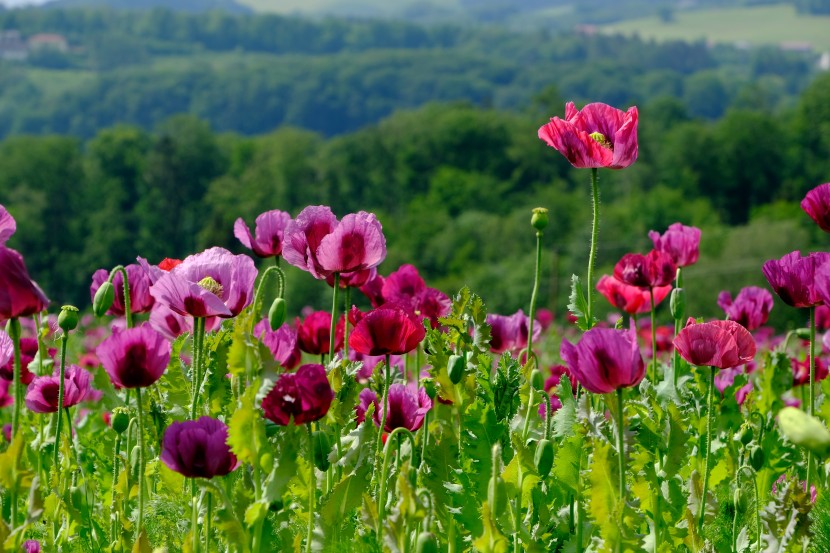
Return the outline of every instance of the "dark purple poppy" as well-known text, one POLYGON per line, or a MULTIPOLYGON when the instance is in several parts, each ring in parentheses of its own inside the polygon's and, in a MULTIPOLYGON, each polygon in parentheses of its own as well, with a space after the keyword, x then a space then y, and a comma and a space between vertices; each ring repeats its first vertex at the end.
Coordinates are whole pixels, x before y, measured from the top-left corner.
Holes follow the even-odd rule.
POLYGON ((640 254, 625 254, 614 267, 614 277, 619 281, 629 285, 644 288, 655 288, 670 285, 676 276, 676 265, 670 255, 657 250, 653 250, 646 255, 640 254))
POLYGON ((386 304, 369 312, 359 320, 349 338, 349 346, 362 354, 374 356, 378 355, 395 354, 402 355, 414 350, 425 337, 425 328, 405 308, 392 304, 386 304))
POLYGON ((146 324, 134 328, 116 331, 99 345, 96 352, 113 384, 117 388, 128 388, 147 387, 153 384, 161 377, 170 361, 171 353, 171 345, 162 335, 146 324))
POLYGON ((219 420, 204 415, 197 420, 180 422, 174 422, 165 430, 160 458, 168 468, 190 478, 211 478, 228 474, 238 467, 238 461, 227 443, 229 427, 219 420))
POLYGON ((653 243, 655 249, 667 254, 672 258, 676 266, 680 267, 684 267, 692 265, 698 261, 701 232, 699 228, 684 225, 680 223, 675 223, 670 225, 667 231, 661 235, 657 232, 652 230, 647 234, 653 243))
POLYGON ((375 273, 375 275, 366 281, 363 285, 359 287, 360 291, 368 298, 373 308, 374 307, 378 307, 385 302, 382 291, 385 283, 385 279, 382 275, 375 273))
POLYGON ((574 345, 564 338, 561 347, 560 354, 577 381, 590 392, 603 394, 613 392, 620 388, 637 386, 645 376, 645 365, 638 347, 635 330, 632 326, 628 331, 597 327, 585 332, 578 344, 574 345))
MULTIPOLYGON (((147 271, 138 264, 130 264, 125 267, 128 278, 130 297, 130 308, 132 313, 142 313, 150 311, 155 301, 150 292, 151 281, 147 271)), ((106 313, 110 315, 121 316, 125 314, 123 279, 122 271, 117 271, 112 281, 115 291, 113 304, 106 313)), ((109 271, 100 268, 93 275, 90 290, 90 296, 93 300, 98 289, 109 278, 109 271)))
POLYGON ((538 130, 538 137, 564 155, 573 166, 579 168, 597 168, 604 167, 616 169, 627 167, 636 161, 638 153, 637 128, 638 124, 638 108, 632 106, 626 113, 603 103, 588 103, 581 111, 577 110, 573 102, 567 102, 565 112, 565 119, 554 117, 538 130))
MULTIPOLYGON (((529 328, 529 318, 525 313, 520 308, 515 314, 507 316, 495 314, 487 314, 486 321, 491 328, 491 335, 490 348, 493 353, 500 354, 507 351, 516 354, 527 348, 529 328)), ((534 324, 533 342, 537 341, 541 335, 542 329, 537 320, 534 324)))
POLYGON ((727 369, 748 363, 754 358, 756 347, 755 342, 748 330, 735 321, 713 321, 708 323, 692 324, 687 325, 677 336, 674 341, 675 347, 682 358, 693 365, 714 367, 722 369, 727 369))
POLYGON ((297 343, 297 330, 289 325, 283 325, 275 331, 271 330, 269 323, 267 319, 263 319, 254 328, 254 333, 270 351, 273 356, 275 361, 285 368, 290 370, 298 366, 301 360, 301 352, 297 343))
POLYGON ((326 415, 334 397, 334 393, 328 380, 324 366, 316 364, 307 364, 299 367, 296 373, 285 373, 280 375, 274 386, 262 401, 262 408, 266 418, 280 425, 288 425, 293 421, 294 426, 318 420, 326 415))
POLYGON ((802 208, 816 223, 823 231, 830 232, 830 183, 824 183, 809 191, 801 203, 802 208))
POLYGON ((259 258, 265 258, 278 256, 282 253, 284 241, 284 231, 292 219, 288 213, 278 210, 272 210, 260 214, 255 221, 255 231, 253 236, 243 218, 238 218, 234 225, 234 235, 246 248, 251 249, 259 258))
POLYGON ((717 303, 725 312, 729 319, 737 322, 751 331, 756 329, 765 324, 773 305, 773 297, 768 290, 753 286, 742 288, 734 300, 728 291, 723 291, 718 295, 717 303))
POLYGON ((794 251, 777 260, 769 260, 764 263, 762 271, 770 285, 782 300, 790 306, 802 308, 815 306, 821 304, 825 298, 830 297, 830 253, 810 253, 807 257, 802 257, 799 251, 794 251))
MULTIPOLYGON (((331 327, 331 313, 326 311, 317 311, 311 313, 302 320, 296 318, 297 336, 297 343, 300 350, 313 355, 320 355, 329 354, 331 327)), ((345 326, 345 320, 342 316, 338 321, 335 328, 335 351, 340 350, 343 346, 345 326)))
MULTIPOLYGON (((60 383, 60 376, 57 368, 53 375, 36 377, 29 385, 25 398, 25 404, 31 411, 39 413, 53 413, 58 411, 58 399, 60 383)), ((63 407, 70 407, 76 405, 87 398, 91 389, 91 376, 89 372, 75 365, 70 365, 65 368, 63 407)))

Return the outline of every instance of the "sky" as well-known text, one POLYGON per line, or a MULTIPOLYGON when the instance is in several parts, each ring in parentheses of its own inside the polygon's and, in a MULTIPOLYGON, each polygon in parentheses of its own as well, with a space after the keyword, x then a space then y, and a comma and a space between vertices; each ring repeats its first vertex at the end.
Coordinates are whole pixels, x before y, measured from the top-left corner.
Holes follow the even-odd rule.
POLYGON ((0 4, 2 4, 8 7, 12 7, 31 4, 41 4, 46 2, 48 0, 0 0, 0 4))

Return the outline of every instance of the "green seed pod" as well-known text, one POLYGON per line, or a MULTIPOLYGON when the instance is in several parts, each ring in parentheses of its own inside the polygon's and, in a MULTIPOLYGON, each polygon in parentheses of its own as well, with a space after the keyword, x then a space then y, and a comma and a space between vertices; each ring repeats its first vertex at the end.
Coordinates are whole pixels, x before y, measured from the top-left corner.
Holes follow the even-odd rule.
POLYGON ((745 446, 751 442, 753 438, 753 432, 751 426, 743 425, 735 437, 739 442, 745 446))
POLYGON ((548 225, 549 220, 548 215, 548 208, 536 207, 538 208, 533 208, 532 212, 531 223, 532 227, 538 231, 543 231, 548 225))
POLYGON ((454 384, 458 384, 462 379, 464 375, 466 362, 464 356, 454 355, 450 355, 448 362, 448 371, 450 380, 454 384))
POLYGON ((270 473, 273 468, 273 464, 274 460, 273 455, 269 452, 265 452, 260 455, 259 462, 260 466, 265 473, 270 473))
POLYGON ((830 455, 830 430, 818 419, 794 407, 785 407, 778 413, 777 418, 778 425, 783 435, 793 443, 807 449, 823 459, 830 455))
POLYGON ((537 444, 534 458, 534 462, 538 473, 541 478, 544 479, 550 474, 554 458, 554 454, 553 443, 547 439, 542 439, 537 444))
POLYGON ((129 411, 123 407, 116 407, 111 414, 111 427, 116 433, 121 434, 126 431, 129 425, 130 419, 129 411))
POLYGON ((439 551, 438 539, 432 532, 421 532, 418 536, 416 544, 416 553, 438 553, 439 551))
POLYGON ((532 369, 530 377, 530 385, 535 389, 539 391, 544 391, 544 378, 541 372, 537 369, 532 369))
POLYGON ((63 305, 57 319, 58 325, 65 333, 75 329, 77 327, 79 320, 79 312, 78 308, 70 305, 63 305))
POLYGON ((270 327, 272 331, 275 331, 283 325, 286 319, 286 301, 282 298, 275 298, 269 310, 268 317, 270 327))
POLYGON ((93 312, 97 317, 101 317, 109 310, 113 303, 115 298, 115 290, 113 284, 106 280, 98 289, 95 294, 93 301, 93 312))
POLYGON ((330 464, 328 457, 331 450, 331 444, 327 435, 327 434, 321 431, 314 431, 312 435, 314 459, 314 463, 318 470, 324 472, 329 469, 330 464))
POLYGON ((749 458, 750 464, 755 471, 759 471, 763 467, 765 459, 765 455, 763 449, 757 445, 750 448, 749 453, 749 458))
POLYGON ((672 316, 675 320, 681 319, 683 317, 685 310, 685 290, 682 288, 676 288, 672 290, 670 297, 670 309, 672 316))

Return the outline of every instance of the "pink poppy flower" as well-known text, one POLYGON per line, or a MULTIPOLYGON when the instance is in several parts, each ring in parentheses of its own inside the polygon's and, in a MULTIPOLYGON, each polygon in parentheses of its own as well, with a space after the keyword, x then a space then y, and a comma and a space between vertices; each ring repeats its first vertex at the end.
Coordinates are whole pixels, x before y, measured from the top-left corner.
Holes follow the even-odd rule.
MULTIPOLYGON (((373 266, 372 268, 352 272, 340 273, 339 289, 352 288, 360 288, 377 276, 377 269, 373 266)), ((334 285, 335 278, 334 274, 330 274, 325 279, 328 285, 333 287, 334 285)))
POLYGON ((753 383, 750 381, 743 386, 738 389, 735 394, 736 401, 740 407, 742 406, 746 400, 749 394, 754 390, 753 383))
POLYGON ((596 168, 605 167, 613 169, 628 167, 636 161, 638 153, 637 128, 638 124, 638 107, 631 107, 626 113, 602 103, 587 104, 581 111, 576 109, 573 102, 567 102, 565 112, 565 119, 554 117, 537 131, 539 138, 564 155, 573 166, 579 168, 596 168))
MULTIPOLYGON (((649 291, 636 286, 632 286, 622 282, 613 276, 603 275, 596 284, 596 289, 615 307, 631 315, 635 314, 644 313, 651 311, 651 303, 649 291)), ((668 295, 672 288, 671 284, 664 286, 658 286, 653 289, 655 304, 662 302, 668 295)))
MULTIPOLYGON (((188 316, 181 315, 171 310, 167 304, 159 302, 152 307, 148 321, 151 328, 162 334, 166 339, 172 342, 182 334, 192 332, 193 328, 193 318, 188 316)), ((210 332, 220 327, 223 319, 216 317, 205 317, 205 331, 210 332)))
MULTIPOLYGON (((414 384, 407 384, 395 383, 390 386, 388 392, 387 407, 388 411, 383 431, 387 433, 402 427, 414 432, 422 426, 426 413, 433 407, 433 403, 427 394, 424 388, 416 388, 414 384)), ((383 414, 379 406, 379 401, 376 394, 368 389, 363 389, 359 396, 359 404, 356 408, 356 418, 359 425, 365 418, 365 413, 369 405, 374 403, 375 407, 373 421, 378 428, 380 426, 383 414)))
MULTIPOLYGON (((357 380, 362 381, 370 380, 377 364, 385 362, 385 356, 381 355, 375 356, 365 355, 353 349, 349 349, 349 360, 362 363, 362 367, 358 371, 355 376, 357 380)), ((397 355, 390 355, 390 364, 393 369, 393 374, 403 374, 405 366, 405 357, 397 355)))
POLYGON ((317 364, 307 364, 299 367, 296 373, 285 373, 280 375, 274 386, 263 400, 261 404, 265 417, 279 425, 287 425, 293 421, 294 426, 317 420, 325 416, 334 397, 334 393, 329 383, 324 367, 317 364))
POLYGON ((692 365, 701 366, 707 366, 725 369, 748 363, 754 358, 756 347, 755 342, 748 330, 738 323, 733 321, 713 321, 708 323, 694 324, 687 325, 675 338, 674 343, 681 357, 692 365))
POLYGON ((234 223, 234 236, 247 248, 252 250, 257 257, 264 258, 279 256, 282 252, 284 243, 284 231, 292 219, 288 213, 278 210, 272 210, 260 214, 255 221, 255 231, 253 236, 244 220, 239 217, 234 223))
MULTIPOLYGON (((25 404, 31 411, 39 413, 52 413, 57 412, 60 381, 59 369, 56 369, 54 375, 37 377, 29 385, 25 398, 25 404)), ((91 376, 89 372, 75 365, 70 365, 65 368, 63 407, 71 407, 85 400, 89 394, 91 387, 91 376)))
POLYGON ((9 389, 11 385, 11 381, 3 379, 0 379, 0 408, 9 406, 14 404, 14 399, 13 394, 9 394, 9 389))
POLYGON ((452 307, 452 303, 449 297, 437 289, 428 287, 416 268, 411 265, 405 264, 385 278, 382 284, 382 295, 384 302, 397 304, 408 309, 420 319, 424 317, 429 318, 432 328, 438 328, 438 319, 449 314, 452 307))
POLYGON ((830 183, 825 183, 818 186, 808 192, 800 204, 802 208, 815 222, 823 231, 830 232, 830 183))
POLYGON ((772 288, 784 302, 791 306, 801 308, 810 307, 821 304, 825 297, 830 296, 830 280, 830 253, 812 253, 805 257, 801 256, 799 251, 794 251, 777 260, 769 260, 764 263, 762 270, 764 275, 772 288))
POLYGON ((646 255, 633 253, 624 255, 614 268, 614 277, 622 283, 646 289, 670 285, 676 276, 676 266, 671 256, 658 250, 653 250, 646 255))
POLYGON ((115 388, 128 388, 147 387, 153 384, 161 377, 170 361, 172 346, 159 332, 154 330, 146 323, 138 327, 116 331, 99 345, 96 352, 111 380, 115 388))
POLYGON ((270 325, 267 319, 262 319, 254 328, 254 335, 258 337, 269 350, 273 356, 275 361, 283 367, 290 370, 298 366, 301 360, 301 352, 297 342, 297 330, 293 327, 289 325, 283 325, 275 331, 271 330, 270 325))
POLYGON ((4 246, 8 240, 16 231, 16 222, 12 215, 8 212, 4 206, 0 204, 0 246, 4 246))
POLYGON ((40 553, 41 549, 40 542, 36 540, 30 540, 25 541, 22 546, 25 553, 40 553))
POLYGON ((405 354, 415 349, 425 336, 425 328, 405 309, 396 305, 386 304, 365 314, 357 323, 349 338, 349 346, 360 353, 367 355, 405 354))
MULTIPOLYGON (((548 397, 551 409, 551 413, 555 413, 557 411, 562 407, 562 403, 556 395, 551 394, 548 397)), ((538 409, 538 415, 544 420, 547 416, 547 408, 543 400, 538 409)))
POLYGON ((667 231, 662 235, 657 232, 652 230, 648 234, 654 245, 654 249, 670 255, 674 262, 679 267, 685 267, 693 264, 697 262, 699 257, 699 248, 701 233, 701 229, 690 226, 686 226, 680 223, 675 223, 670 225, 667 231))
MULTIPOLYGON (((145 269, 136 264, 130 264, 125 267, 127 273, 129 288, 131 313, 142 313, 150 311, 155 301, 149 291, 151 284, 150 278, 145 269)), ((125 309, 123 279, 123 274, 119 270, 115 275, 112 282, 115 292, 113 304, 106 313, 110 315, 119 316, 125 315, 125 309)), ((109 271, 100 268, 93 274, 89 297, 93 300, 98 289, 109 278, 109 271)))
POLYGON ((718 295, 717 303, 725 312, 728 318, 740 324, 751 331, 758 328, 767 322, 769 314, 773 306, 773 299, 771 294, 768 290, 753 286, 742 288, 737 297, 733 300, 731 294, 727 291, 723 291, 718 295))
MULTIPOLYGON (((486 322, 491 328, 490 351, 498 355, 508 351, 514 354, 518 354, 527 347, 529 330, 529 318, 520 308, 515 314, 508 316, 489 313, 486 317, 486 322)), ((534 324, 533 341, 535 342, 540 338, 542 329, 537 320, 534 324)))
POLYGON ((605 394, 624 387, 636 386, 641 382, 645 374, 645 365, 638 346, 635 332, 633 326, 628 331, 596 327, 584 333, 578 345, 571 344, 567 339, 563 339, 560 351, 561 356, 576 379, 584 388, 593 393, 605 394))
POLYGON ((228 474, 238 467, 238 461, 227 443, 228 435, 228 426, 221 421, 211 417, 203 416, 197 420, 174 422, 168 426, 164 433, 160 458, 165 465, 172 470, 190 478, 211 478, 228 474))

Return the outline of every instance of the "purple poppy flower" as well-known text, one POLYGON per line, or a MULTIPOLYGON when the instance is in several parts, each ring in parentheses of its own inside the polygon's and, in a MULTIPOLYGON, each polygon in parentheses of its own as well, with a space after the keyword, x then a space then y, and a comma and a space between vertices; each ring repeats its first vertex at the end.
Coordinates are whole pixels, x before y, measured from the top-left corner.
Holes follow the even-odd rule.
POLYGON ((171 345, 162 335, 146 324, 134 328, 116 331, 99 345, 96 352, 115 388, 128 388, 147 387, 153 384, 161 377, 170 361, 171 353, 171 345))
POLYGON ((301 358, 301 352, 298 346, 297 337, 297 330, 289 325, 283 325, 275 331, 271 330, 269 323, 267 319, 262 319, 254 328, 254 335, 260 338, 262 342, 269 349, 273 356, 275 361, 280 364, 283 368, 292 369, 299 365, 301 358))
POLYGON ((28 540, 23 543, 23 549, 25 553, 41 553, 41 547, 39 541, 35 540, 28 540))
POLYGON ((794 251, 777 260, 769 260, 764 263, 762 270, 764 275, 772 288, 784 302, 791 306, 800 308, 816 306, 822 303, 825 298, 830 298, 830 274, 830 253, 810 253, 807 257, 802 257, 799 251, 794 251))
POLYGON ((571 373, 582 386, 590 392, 603 394, 612 392, 620 388, 636 386, 641 382, 645 374, 645 365, 638 346, 633 324, 629 331, 596 327, 586 332, 577 345, 573 345, 565 338, 562 343, 560 353, 571 373))
POLYGON ((386 255, 386 244, 381 225, 374 215, 363 211, 347 215, 339 222, 327 206, 308 206, 287 227, 285 233, 285 243, 283 255, 287 262, 309 272, 317 279, 324 279, 332 273, 356 272, 375 267, 382 262, 386 255))
POLYGON ((255 232, 252 237, 249 228, 242 218, 238 218, 234 225, 234 235, 246 248, 251 249, 259 258, 265 258, 279 256, 283 251, 284 231, 292 219, 288 213, 278 210, 272 210, 260 214, 255 221, 255 232))
POLYGON ((742 288, 734 300, 728 291, 723 291, 718 295, 717 303, 725 312, 729 319, 737 322, 749 330, 754 330, 765 324, 773 305, 773 297, 769 291, 755 286, 742 288))
POLYGON ((174 312, 195 317, 203 317, 216 316, 226 318, 237 316, 252 300, 254 283, 257 273, 253 260, 245 255, 234 255, 224 248, 214 247, 197 254, 189 256, 183 261, 168 272, 160 276, 150 289, 151 294, 159 302, 165 303, 174 312))
POLYGON ((0 286, 0 319, 9 319, 33 315, 44 310, 50 301, 37 284, 30 278, 22 256, 16 251, 4 246, 0 246, 0 286))
POLYGON ((4 246, 8 240, 16 231, 16 221, 3 205, 0 205, 0 246, 4 246))
POLYGON ((288 425, 293 421, 294 426, 317 420, 325 416, 334 397, 334 393, 330 385, 324 367, 317 364, 307 364, 299 367, 296 373, 285 373, 280 375, 274 386, 261 403, 266 418, 280 425, 288 425))
POLYGON ((750 380, 743 386, 738 389, 735 394, 736 401, 740 407, 742 406, 748 396, 754 389, 753 384, 750 380))
MULTIPOLYGON (((343 289, 351 287, 354 288, 360 288, 377 276, 377 270, 374 266, 370 268, 358 271, 342 273, 340 275, 339 288, 343 289)), ((334 285, 335 278, 334 274, 330 274, 325 279, 328 285, 333 287, 334 285)))
POLYGON ((672 258, 675 264, 679 267, 684 267, 692 265, 698 261, 701 232, 699 228, 684 225, 680 223, 675 223, 670 225, 667 231, 662 235, 657 232, 652 230, 647 234, 653 243, 655 249, 667 254, 672 258))
POLYGON ((573 166, 579 168, 596 168, 603 167, 618 169, 629 166, 636 161, 638 153, 637 128, 638 124, 638 108, 632 106, 626 113, 603 103, 588 103, 581 111, 576 109, 573 102, 567 102, 565 112, 565 119, 554 117, 537 131, 539 138, 564 155, 573 166))
POLYGON ((721 394, 722 397, 725 390, 734 384, 734 379, 743 372, 740 368, 732 367, 717 372, 715 379, 715 387, 721 394))
MULTIPOLYGON (((153 329, 159 332, 167 339, 172 342, 180 335, 188 332, 192 332, 193 328, 193 318, 181 315, 173 311, 165 304, 159 302, 155 304, 150 311, 149 324, 153 329)), ((218 317, 207 317, 205 320, 205 331, 208 332, 215 330, 221 326, 222 319, 218 317)))
MULTIPOLYGON (((358 399, 358 404, 355 406, 356 420, 357 425, 362 424, 365 419, 365 416, 369 406, 373 404, 375 408, 374 410, 376 413, 379 404, 377 394, 372 390, 368 388, 363 388, 359 394, 358 399)), ((380 423, 376 423, 378 427, 380 423)))
POLYGON ((646 255, 640 254, 625 254, 614 267, 614 277, 619 281, 631 286, 642 288, 654 288, 670 285, 676 276, 676 266, 671 256, 661 251, 654 249, 646 255))
POLYGON ((238 467, 238 461, 227 443, 229 427, 219 420, 206 415, 197 420, 180 422, 174 422, 165 430, 160 458, 170 469, 190 478, 211 478, 228 474, 238 467))
MULTIPOLYGON (((527 347, 529 328, 529 318, 520 308, 515 314, 507 316, 492 314, 486 315, 486 322, 491 328, 491 335, 490 348, 493 353, 498 354, 508 351, 516 355, 527 347)), ((534 325, 533 342, 537 341, 541 335, 541 325, 535 320, 534 325)))
POLYGON ((826 183, 818 186, 808 192, 800 204, 802 208, 816 223, 823 231, 830 232, 830 183, 826 183))
MULTIPOLYGON (((38 352, 38 344, 37 339, 25 337, 20 339, 20 348, 21 366, 20 379, 22 384, 28 385, 36 375, 30 371, 29 366, 34 359, 38 352)), ((0 379, 4 379, 9 381, 13 381, 14 366, 13 365, 13 357, 10 357, 5 364, 0 364, 0 379)), ((44 351, 44 363, 47 361, 47 357, 52 360, 57 352, 56 348, 49 348, 44 351)))
POLYGON ((374 307, 378 307, 385 302, 382 291, 383 287, 385 283, 385 279, 382 275, 375 273, 376 274, 365 282, 359 289, 369 300, 373 308, 374 307))
MULTIPOLYGON (((150 294, 151 281, 147 271, 138 264, 130 264, 125 267, 128 279, 130 298, 130 308, 132 313, 142 313, 150 311, 154 303, 154 299, 150 294)), ((125 315, 125 304, 124 300, 123 273, 119 270, 114 276, 112 283, 115 290, 115 297, 112 305, 106 313, 110 315, 119 316, 125 315)), ((109 271, 100 268, 93 275, 90 290, 90 296, 93 300, 98 289, 109 278, 109 271)))
MULTIPOLYGON (((416 388, 414 384, 407 384, 395 383, 390 386, 388 391, 386 423, 382 431, 391 432, 397 428, 402 427, 414 432, 422 426, 426 414, 433 406, 432 401, 427 394, 424 388, 416 388)), ((379 407, 379 401, 373 392, 365 390, 360 393, 360 404, 357 410, 358 424, 361 417, 361 408, 364 417, 369 404, 373 402, 375 406, 373 420, 376 426, 380 427, 383 413, 379 407)))
MULTIPOLYGON (((59 369, 53 375, 37 377, 30 383, 25 398, 25 404, 32 411, 38 413, 52 413, 57 412, 60 381, 59 369)), ((65 368, 63 407, 71 407, 85 400, 90 393, 91 385, 91 376, 89 372, 75 365, 70 365, 65 368)))

